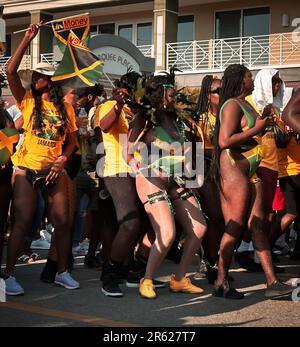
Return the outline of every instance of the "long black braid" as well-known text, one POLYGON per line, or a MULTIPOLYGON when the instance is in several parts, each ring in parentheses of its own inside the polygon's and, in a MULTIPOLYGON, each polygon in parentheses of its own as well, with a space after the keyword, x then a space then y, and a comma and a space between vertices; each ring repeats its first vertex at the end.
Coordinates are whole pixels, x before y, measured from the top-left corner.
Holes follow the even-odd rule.
MULTIPOLYGON (((220 115, 220 111, 225 102, 231 98, 235 98, 241 95, 243 87, 243 81, 246 74, 248 70, 244 65, 236 64, 232 64, 226 68, 222 81, 222 86, 220 94, 220 98, 218 110, 218 115, 220 115)), ((212 180, 216 183, 219 188, 221 188, 220 164, 220 158, 221 150, 219 146, 220 117, 218 116, 216 120, 215 130, 213 143, 214 147, 211 166, 210 171, 210 176, 212 180)))
MULTIPOLYGON (((63 99, 64 95, 61 87, 57 84, 49 81, 48 85, 49 91, 49 96, 50 100, 54 105, 57 111, 62 118, 61 126, 57 128, 58 133, 62 138, 65 134, 68 123, 68 118, 67 113, 63 99)), ((43 128, 43 124, 42 103, 41 94, 31 85, 32 94, 34 98, 35 102, 35 106, 33 112, 33 130, 38 130, 43 128)))
POLYGON ((207 113, 209 109, 209 98, 208 96, 211 89, 211 87, 214 81, 218 79, 214 79, 212 75, 206 75, 203 79, 202 81, 201 88, 198 100, 197 107, 197 114, 200 116, 205 113, 207 113))

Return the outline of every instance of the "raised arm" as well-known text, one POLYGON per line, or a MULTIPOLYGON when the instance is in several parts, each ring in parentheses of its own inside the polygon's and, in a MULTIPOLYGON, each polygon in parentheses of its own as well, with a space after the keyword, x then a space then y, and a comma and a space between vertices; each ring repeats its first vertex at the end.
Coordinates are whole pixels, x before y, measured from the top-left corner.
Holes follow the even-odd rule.
POLYGON ((117 89, 113 91, 113 101, 114 99, 116 101, 116 105, 110 109, 110 111, 102 118, 101 119, 99 123, 101 130, 106 134, 118 119, 121 113, 123 107, 125 103, 124 99, 124 95, 126 95, 119 89, 117 89))
POLYGON ((298 87, 294 93, 293 97, 291 99, 287 105, 283 112, 282 117, 285 123, 290 126, 293 130, 299 133, 300 133, 300 87, 298 87))
POLYGON ((221 149, 232 148, 244 143, 260 132, 266 128, 268 118, 257 118, 256 121, 255 126, 252 128, 242 132, 240 131, 241 127, 241 121, 243 113, 240 107, 237 102, 232 101, 225 105, 222 111, 222 116, 219 135, 219 145, 221 149))
POLYGON ((39 29, 42 25, 42 22, 36 24, 31 24, 29 29, 26 32, 21 42, 10 59, 7 65, 6 71, 8 83, 12 93, 17 102, 21 102, 23 99, 25 94, 25 90, 22 85, 21 81, 17 72, 23 57, 25 53, 27 48, 30 44, 30 43, 38 33, 39 29))

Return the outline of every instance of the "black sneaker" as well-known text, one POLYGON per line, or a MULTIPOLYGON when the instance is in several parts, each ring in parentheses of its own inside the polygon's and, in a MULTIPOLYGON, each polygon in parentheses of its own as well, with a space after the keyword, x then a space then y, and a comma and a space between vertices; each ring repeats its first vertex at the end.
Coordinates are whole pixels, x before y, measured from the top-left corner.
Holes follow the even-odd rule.
MULTIPOLYGON (((218 268, 216 266, 212 267, 213 266, 208 266, 208 268, 205 276, 208 281, 209 284, 214 284, 217 278, 218 272, 218 268)), ((234 280, 234 278, 232 276, 228 275, 227 278, 228 282, 233 282, 234 280)))
POLYGON ((220 286, 219 287, 215 286, 215 288, 212 294, 212 295, 216 297, 220 297, 228 299, 239 300, 244 298, 244 294, 239 292, 235 289, 230 287, 228 281, 226 280, 224 280, 223 284, 220 286))
POLYGON ((44 267, 40 276, 40 280, 45 283, 54 283, 56 274, 58 270, 58 263, 49 259, 47 259, 47 261, 44 267))
POLYGON ((290 285, 289 285, 278 280, 276 280, 272 285, 268 285, 265 292, 265 297, 269 299, 277 299, 288 295, 292 293, 295 288, 290 285))
POLYGON ((123 297, 124 295, 119 286, 114 276, 107 276, 103 281, 102 287, 101 290, 104 295, 111 297, 123 297))
MULTIPOLYGON (((126 285, 128 288, 139 288, 140 280, 144 277, 144 273, 140 272, 134 272, 130 271, 128 274, 127 278, 126 285)), ((152 281, 154 288, 164 288, 166 285, 166 283, 164 282, 153 279, 152 281)))

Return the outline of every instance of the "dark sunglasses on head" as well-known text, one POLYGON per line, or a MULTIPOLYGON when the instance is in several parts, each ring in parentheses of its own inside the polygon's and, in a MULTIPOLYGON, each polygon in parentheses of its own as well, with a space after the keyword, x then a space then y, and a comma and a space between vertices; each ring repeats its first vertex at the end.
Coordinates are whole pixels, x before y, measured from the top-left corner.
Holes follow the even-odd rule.
POLYGON ((220 87, 214 90, 209 91, 210 94, 218 94, 219 96, 220 92, 220 87))

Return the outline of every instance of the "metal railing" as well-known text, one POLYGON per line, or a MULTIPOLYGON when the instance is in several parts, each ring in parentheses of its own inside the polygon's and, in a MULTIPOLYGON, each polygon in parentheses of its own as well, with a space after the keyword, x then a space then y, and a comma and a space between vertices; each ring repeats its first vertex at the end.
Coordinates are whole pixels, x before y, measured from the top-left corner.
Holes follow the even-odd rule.
POLYGON ((154 45, 145 45, 141 46, 137 46, 137 47, 142 53, 145 57, 150 57, 154 58, 154 45))
POLYGON ((54 53, 43 53, 45 54, 40 54, 40 60, 41 62, 45 62, 53 65, 56 65, 57 63, 54 58, 54 53))
MULTIPOLYGON (((137 46, 137 47, 145 57, 154 57, 154 46, 152 45, 145 45, 143 46, 137 46)), ((56 65, 57 63, 54 57, 54 53, 42 53, 44 54, 40 54, 40 61, 43 62, 49 63, 53 65, 56 65)))
MULTIPOLYGON (((300 67, 300 40, 296 40, 293 33, 283 33, 281 34, 273 34, 261 36, 244 37, 224 39, 215 39, 199 41, 181 42, 171 43, 167 44, 167 64, 168 68, 175 65, 184 72, 206 72, 223 71, 228 65, 236 63, 243 64, 251 68, 261 68, 266 66, 281 67, 300 67)), ((137 46, 143 54, 148 57, 154 57, 154 52, 153 45, 137 46)), ((55 65, 54 53, 45 53, 40 55, 40 60, 55 65)), ((10 57, 0 57, 0 72, 5 74, 5 68, 10 57)), ((31 57, 27 55, 23 57, 22 68, 30 68, 31 62, 31 57)))
POLYGON ((293 33, 286 33, 282 34, 273 34, 260 36, 205 40, 201 41, 181 42, 167 44, 167 64, 168 68, 175 65, 185 72, 206 71, 223 71, 228 65, 236 63, 245 65, 252 68, 267 66, 282 66, 289 67, 300 66, 300 41, 294 39, 293 33))
MULTIPOLYGON (((10 56, 1 56, 0 59, 0 73, 6 76, 6 67, 8 62, 10 58, 10 56)), ((31 67, 31 56, 29 55, 24 55, 23 59, 22 60, 20 65, 20 69, 30 69, 31 67)))

